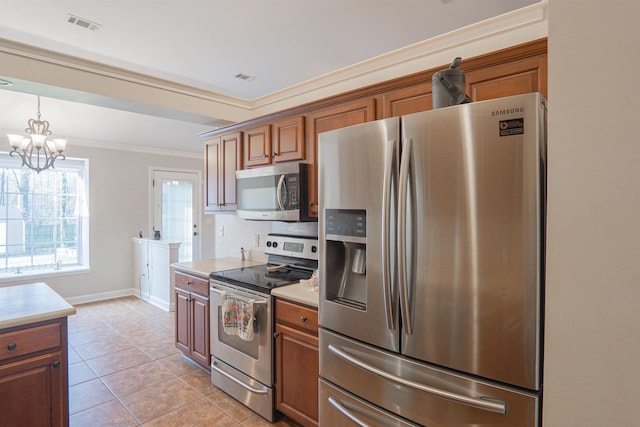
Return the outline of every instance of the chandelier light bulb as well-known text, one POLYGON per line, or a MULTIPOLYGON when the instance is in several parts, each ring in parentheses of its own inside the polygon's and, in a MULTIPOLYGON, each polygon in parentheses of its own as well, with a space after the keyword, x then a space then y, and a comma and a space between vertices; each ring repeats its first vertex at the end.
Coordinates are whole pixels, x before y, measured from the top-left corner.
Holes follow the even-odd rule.
POLYGON ((8 137, 10 142, 10 146, 14 149, 15 149, 21 146, 23 138, 25 138, 21 135, 15 134, 8 134, 7 137, 8 137))
POLYGON ((14 134, 8 134, 9 142, 12 149, 9 154, 12 156, 16 154, 22 159, 22 166, 26 166, 34 170, 38 173, 50 167, 54 167, 55 160, 60 157, 65 160, 63 152, 66 147, 66 140, 62 139, 56 139, 46 140, 51 133, 49 129, 49 122, 45 120, 41 120, 40 105, 40 97, 38 97, 37 119, 28 119, 28 127, 24 130, 30 137, 14 134))

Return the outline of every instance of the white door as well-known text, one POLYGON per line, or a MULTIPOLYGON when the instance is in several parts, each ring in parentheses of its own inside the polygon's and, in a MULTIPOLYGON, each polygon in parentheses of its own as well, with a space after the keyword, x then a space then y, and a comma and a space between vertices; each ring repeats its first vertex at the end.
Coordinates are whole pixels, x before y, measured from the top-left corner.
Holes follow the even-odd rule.
POLYGON ((152 175, 153 218, 152 222, 153 230, 160 230, 162 240, 181 243, 179 250, 179 262, 188 262, 199 259, 200 255, 199 206, 200 206, 199 193, 200 173, 196 171, 153 170, 152 175))

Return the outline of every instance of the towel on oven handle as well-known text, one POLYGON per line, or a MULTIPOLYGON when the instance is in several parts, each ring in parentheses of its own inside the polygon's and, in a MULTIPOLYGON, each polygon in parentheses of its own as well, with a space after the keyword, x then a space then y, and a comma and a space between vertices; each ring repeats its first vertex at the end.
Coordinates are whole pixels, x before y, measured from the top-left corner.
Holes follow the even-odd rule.
POLYGON ((221 294, 222 308, 222 320, 224 332, 229 335, 236 335, 240 338, 246 341, 252 341, 254 337, 254 328, 253 326, 255 313, 254 312, 254 299, 249 299, 233 294, 222 291, 221 294))

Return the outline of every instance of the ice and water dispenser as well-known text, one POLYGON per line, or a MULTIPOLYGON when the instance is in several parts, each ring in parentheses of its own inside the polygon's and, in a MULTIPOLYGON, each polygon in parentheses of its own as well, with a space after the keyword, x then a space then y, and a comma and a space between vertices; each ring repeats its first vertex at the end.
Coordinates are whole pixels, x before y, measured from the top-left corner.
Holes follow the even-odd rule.
POLYGON ((366 210, 326 209, 325 214, 325 243, 326 281, 326 299, 360 310, 366 310, 367 295, 366 278, 367 252, 366 237, 366 210))

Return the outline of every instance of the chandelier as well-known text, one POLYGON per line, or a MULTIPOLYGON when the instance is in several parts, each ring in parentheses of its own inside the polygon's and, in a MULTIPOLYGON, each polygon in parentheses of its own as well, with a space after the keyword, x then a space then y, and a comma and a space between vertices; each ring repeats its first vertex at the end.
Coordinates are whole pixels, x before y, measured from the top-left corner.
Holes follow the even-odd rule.
POLYGON ((66 146, 66 139, 45 139, 52 133, 49 129, 49 121, 41 120, 40 105, 40 97, 37 96, 38 103, 37 114, 37 119, 29 119, 28 126, 24 131, 30 136, 26 136, 15 134, 7 134, 12 150, 9 154, 12 156, 16 153, 22 159, 22 166, 26 166, 38 173, 54 165, 55 160, 60 157, 65 160, 65 156, 62 153, 66 146))

